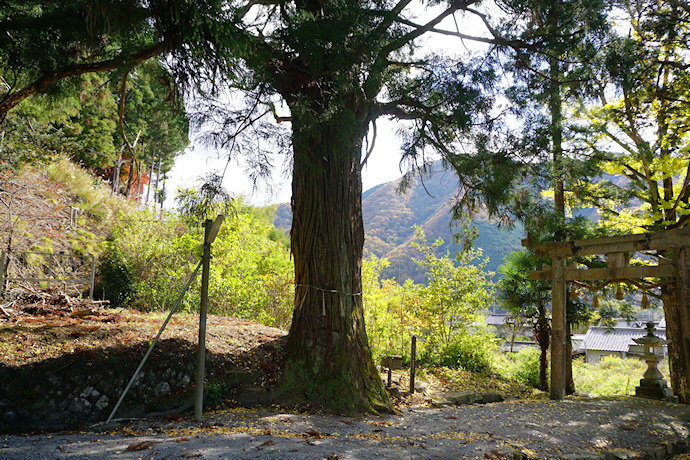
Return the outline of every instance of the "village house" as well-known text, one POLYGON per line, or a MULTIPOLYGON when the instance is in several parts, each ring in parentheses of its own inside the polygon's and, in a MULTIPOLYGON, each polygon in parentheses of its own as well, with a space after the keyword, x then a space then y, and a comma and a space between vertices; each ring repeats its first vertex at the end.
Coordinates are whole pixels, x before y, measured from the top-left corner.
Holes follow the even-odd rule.
MULTIPOLYGON (((612 356, 624 359, 632 357, 639 358, 643 353, 643 347, 632 340, 646 335, 644 321, 634 321, 618 320, 615 326, 611 327, 603 326, 590 326, 586 334, 576 334, 572 336, 573 351, 584 354, 586 363, 597 363, 605 356, 612 356)), ((662 339, 666 339, 666 327, 665 320, 655 322, 656 330, 655 334, 662 339)), ((664 356, 668 351, 664 345, 664 356)))
POLYGON ((531 338, 533 335, 532 329, 530 325, 526 323, 517 326, 515 317, 511 315, 503 313, 492 313, 486 318, 485 323, 487 327, 495 332, 497 337, 509 340, 512 338, 531 338))

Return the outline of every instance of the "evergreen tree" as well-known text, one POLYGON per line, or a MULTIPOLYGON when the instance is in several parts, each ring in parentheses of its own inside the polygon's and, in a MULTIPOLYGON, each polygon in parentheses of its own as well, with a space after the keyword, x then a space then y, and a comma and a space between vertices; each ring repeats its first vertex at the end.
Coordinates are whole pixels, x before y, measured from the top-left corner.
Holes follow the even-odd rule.
POLYGON ((499 297, 504 307, 515 317, 519 325, 525 322, 531 323, 535 340, 540 348, 540 356, 539 389, 546 392, 549 388, 547 371, 548 367, 548 353, 551 329, 547 308, 551 295, 551 287, 549 282, 529 280, 529 271, 539 269, 547 260, 538 258, 530 251, 515 251, 507 257, 504 265, 499 269, 503 276, 498 284, 499 297))
MULTIPOLYGON (((505 2, 504 8, 510 17, 499 31, 501 35, 512 38, 510 43, 523 42, 523 46, 503 46, 502 65, 510 75, 513 84, 507 90, 513 122, 508 124, 508 132, 500 138, 493 133, 477 138, 478 153, 455 158, 457 173, 485 177, 471 184, 459 205, 470 208, 476 206, 475 202, 488 207, 490 213, 500 215, 509 223, 514 217, 522 221, 532 238, 561 241, 571 237, 578 226, 566 218, 567 194, 574 189, 573 185, 594 170, 595 165, 569 144, 564 119, 564 103, 571 94, 586 92, 590 78, 589 64, 606 38, 608 5, 602 0, 573 0, 567 1, 536 0, 505 2), (544 190, 551 190, 550 200, 541 197, 544 190), (517 131, 510 125, 520 123, 523 131, 517 131)), ((554 318, 553 333, 555 338, 552 353, 561 353, 561 344, 565 344, 564 370, 566 393, 574 393, 569 335, 570 327, 565 317, 554 318)), ((563 372, 555 368, 554 379, 563 372)), ((556 384, 553 389, 560 391, 556 384)))
POLYGON ((168 36, 172 30, 173 18, 167 16, 181 11, 155 2, 149 3, 147 8, 143 2, 125 0, 77 0, 69 2, 55 1, 11 0, 0 4, 0 69, 3 85, 0 91, 0 125, 4 121, 8 112, 29 96, 48 91, 54 92, 69 86, 68 78, 93 72, 105 71, 140 62, 162 53, 173 45, 174 37, 168 36))
MULTIPOLYGON (((435 32, 463 36, 439 27, 443 19, 478 17, 474 1, 437 4, 428 21, 419 24, 410 19, 410 1, 361 0, 353 2, 328 1, 281 3, 230 8, 224 13, 225 28, 234 28, 230 35, 246 37, 246 44, 228 54, 227 86, 242 90, 246 96, 248 110, 231 110, 219 100, 202 106, 196 122, 208 127, 217 122, 218 129, 209 136, 219 144, 232 147, 231 155, 247 154, 262 174, 271 141, 291 149, 293 221, 291 233, 291 248, 295 263, 295 309, 286 349, 288 355, 284 375, 287 400, 321 401, 341 411, 378 410, 388 407, 388 398, 372 358, 364 326, 361 269, 364 237, 361 204, 361 171, 368 158, 363 148, 371 127, 382 116, 406 121, 405 154, 410 161, 422 164, 433 149, 449 158, 472 126, 488 125, 492 99, 483 96, 495 75, 482 61, 452 59, 447 56, 420 56, 413 51, 423 35, 435 32), (287 146, 265 118, 273 116, 278 121, 292 123, 287 146)), ((201 90, 211 78, 196 79, 201 90)))

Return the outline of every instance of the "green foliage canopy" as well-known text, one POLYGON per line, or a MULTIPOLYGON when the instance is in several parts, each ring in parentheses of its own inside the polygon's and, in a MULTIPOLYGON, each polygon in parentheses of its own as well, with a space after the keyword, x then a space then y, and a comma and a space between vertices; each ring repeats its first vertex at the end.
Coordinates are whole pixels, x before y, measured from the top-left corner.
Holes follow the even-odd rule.
POLYGON ((685 226, 690 220, 688 169, 690 163, 688 129, 690 121, 687 60, 688 11, 669 5, 643 3, 629 5, 627 11, 632 34, 615 38, 599 62, 599 76, 594 102, 582 101, 577 110, 580 145, 598 159, 601 169, 600 180, 584 183, 578 192, 581 201, 597 208, 610 226, 624 232, 651 231, 685 226))

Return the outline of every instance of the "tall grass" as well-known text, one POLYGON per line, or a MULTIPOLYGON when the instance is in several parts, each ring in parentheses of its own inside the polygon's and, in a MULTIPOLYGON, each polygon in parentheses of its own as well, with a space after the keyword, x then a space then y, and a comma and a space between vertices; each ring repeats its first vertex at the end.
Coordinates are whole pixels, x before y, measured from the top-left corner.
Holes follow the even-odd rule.
MULTIPOLYGON (((605 357, 597 363, 586 364, 583 359, 579 358, 573 361, 573 376, 576 390, 580 393, 603 396, 620 395, 635 395, 635 389, 647 368, 646 363, 640 359, 630 358, 624 360, 617 357, 605 357)), ((660 366, 660 370, 668 382, 669 371, 667 361, 663 361, 660 366)))
POLYGON ((110 220, 128 216, 136 212, 136 203, 120 198, 117 194, 111 195, 110 188, 105 185, 101 179, 93 177, 84 169, 67 159, 61 159, 49 165, 46 169, 51 180, 64 184, 68 191, 77 197, 76 206, 98 219, 104 225, 109 224, 110 220))

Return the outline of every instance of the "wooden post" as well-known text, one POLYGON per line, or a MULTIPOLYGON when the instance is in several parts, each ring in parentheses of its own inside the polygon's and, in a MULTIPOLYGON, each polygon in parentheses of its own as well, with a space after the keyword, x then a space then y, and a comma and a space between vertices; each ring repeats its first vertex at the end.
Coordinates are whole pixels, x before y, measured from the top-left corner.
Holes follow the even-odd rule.
POLYGON ((48 271, 47 282, 47 289, 50 290, 51 286, 51 281, 53 270, 53 257, 52 253, 49 253, 48 271))
POLYGON ((5 285, 5 264, 6 256, 5 251, 0 251, 0 297, 4 297, 5 285))
POLYGON ((674 259, 677 273, 675 291, 675 299, 666 299, 672 305, 665 305, 665 310, 667 322, 667 338, 672 338, 669 347, 669 360, 673 370, 675 364, 675 375, 671 376, 672 387, 680 402, 686 404, 690 403, 690 254, 687 247, 682 247, 675 250, 674 259), (669 337, 669 333, 675 333, 673 337, 669 337), (674 339, 679 342, 674 344, 674 339))
POLYGON ((411 339, 411 356, 410 379, 410 393, 414 394, 415 388, 415 378, 416 356, 416 348, 417 336, 413 335, 411 339))
POLYGON ((95 255, 91 255, 91 260, 92 258, 91 264, 90 283, 89 298, 93 301, 93 297, 95 282, 96 263, 96 259, 95 255))
POLYGON ((206 325, 208 302, 208 286, 210 266, 210 249, 211 245, 207 242, 211 231, 212 221, 208 219, 204 222, 205 234, 205 238, 203 255, 202 260, 202 275, 201 298, 199 329, 198 351, 195 401, 194 414, 196 421, 202 421, 203 396, 203 391, 205 372, 205 345, 206 325))
POLYGON ((210 268, 211 250, 211 246, 218 232, 224 218, 224 215, 219 215, 214 222, 208 219, 204 223, 205 232, 204 239, 204 250, 202 260, 202 277, 199 334, 198 353, 196 386, 194 415, 196 421, 202 421, 203 398, 203 391, 205 371, 205 346, 206 324, 208 305, 208 289, 210 268))
POLYGON ((560 257, 553 257, 552 262, 552 327, 551 350, 551 375, 550 398, 554 400, 561 400, 565 398, 566 376, 566 361, 565 357, 566 347, 566 291, 565 274, 566 258, 560 257))
POLYGON ((197 266, 191 275, 166 319, 156 335, 139 365, 135 371, 128 384, 122 393, 118 401, 106 421, 106 423, 109 423, 117 412, 124 399, 144 365, 158 341, 168 323, 177 309, 189 287, 195 278, 203 261, 197 265, 197 266))

